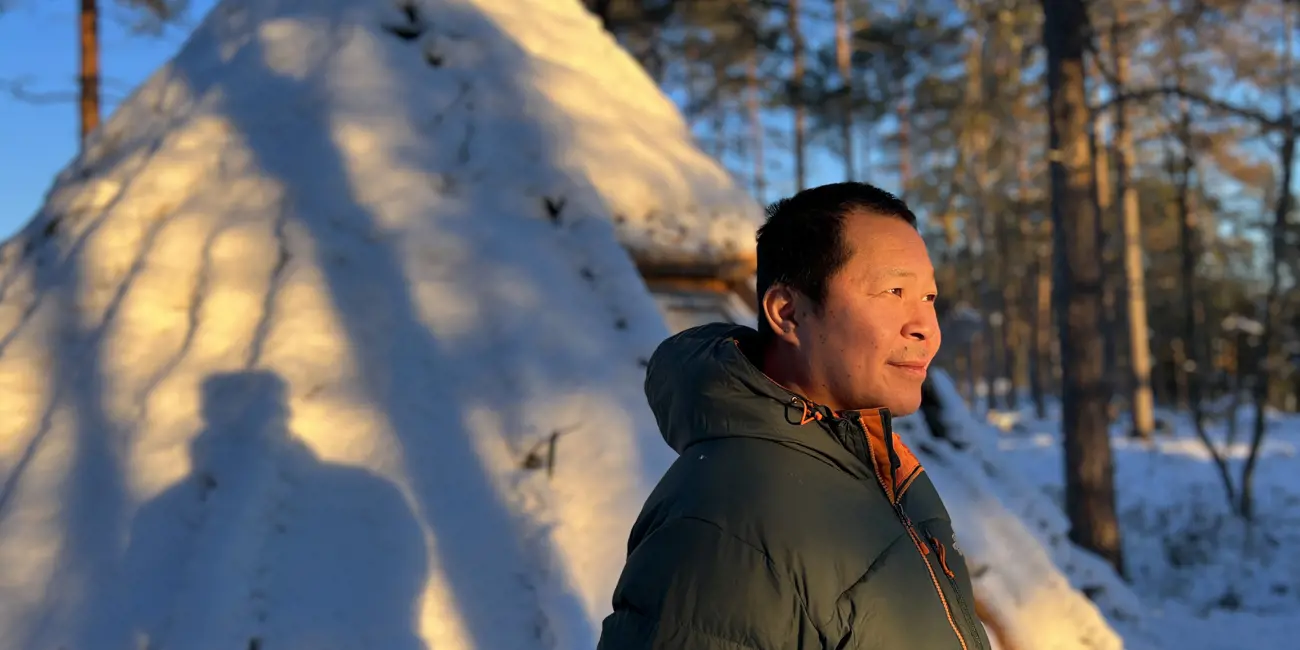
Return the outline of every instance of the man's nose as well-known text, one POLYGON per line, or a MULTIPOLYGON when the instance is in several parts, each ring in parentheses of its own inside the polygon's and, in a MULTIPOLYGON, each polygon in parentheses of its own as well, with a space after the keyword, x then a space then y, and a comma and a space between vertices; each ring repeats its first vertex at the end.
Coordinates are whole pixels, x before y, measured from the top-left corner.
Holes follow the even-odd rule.
POLYGON ((937 317, 933 309, 919 309, 906 325, 903 333, 908 338, 919 341, 929 341, 937 338, 939 327, 937 317))

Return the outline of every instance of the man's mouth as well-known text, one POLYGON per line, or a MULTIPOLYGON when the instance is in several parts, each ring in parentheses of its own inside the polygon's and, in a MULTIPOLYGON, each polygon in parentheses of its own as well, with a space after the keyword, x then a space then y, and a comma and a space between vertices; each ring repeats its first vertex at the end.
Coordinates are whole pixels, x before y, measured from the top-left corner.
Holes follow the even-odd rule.
POLYGON ((928 363, 924 362, 891 362, 890 365, 904 372, 918 376, 923 377, 927 374, 928 363))

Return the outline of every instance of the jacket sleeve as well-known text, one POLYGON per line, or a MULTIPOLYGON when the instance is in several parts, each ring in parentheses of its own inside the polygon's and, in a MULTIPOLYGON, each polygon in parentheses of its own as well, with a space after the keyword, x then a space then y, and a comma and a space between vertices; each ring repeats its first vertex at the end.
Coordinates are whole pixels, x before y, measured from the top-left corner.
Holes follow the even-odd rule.
POLYGON ((632 550, 614 593, 614 611, 604 622, 598 650, 812 650, 821 648, 795 593, 777 573, 763 551, 729 534, 712 522, 690 518, 672 520, 650 533, 632 550))

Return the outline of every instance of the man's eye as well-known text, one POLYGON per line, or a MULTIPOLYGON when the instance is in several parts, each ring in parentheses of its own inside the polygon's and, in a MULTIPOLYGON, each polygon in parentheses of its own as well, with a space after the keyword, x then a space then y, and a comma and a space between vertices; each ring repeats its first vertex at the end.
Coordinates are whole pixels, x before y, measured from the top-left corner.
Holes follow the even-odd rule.
POLYGON ((937 298, 937 294, 931 293, 924 296, 924 301, 929 302, 934 302, 937 298))
POLYGON ((903 293, 903 289, 901 288, 895 288, 890 290, 889 289, 889 293, 901 297, 903 293))

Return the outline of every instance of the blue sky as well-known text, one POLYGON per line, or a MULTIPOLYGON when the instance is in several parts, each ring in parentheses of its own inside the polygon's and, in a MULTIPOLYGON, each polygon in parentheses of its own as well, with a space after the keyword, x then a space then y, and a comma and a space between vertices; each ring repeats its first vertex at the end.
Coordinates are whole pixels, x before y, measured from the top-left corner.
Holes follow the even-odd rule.
MULTIPOLYGON (((75 2, 43 0, 0 0, 7 8, 0 16, 0 239, 9 237, 26 223, 39 208, 54 177, 76 155, 78 122, 75 98, 78 54, 77 7, 75 2), (16 100, 12 92, 13 83, 20 83, 26 92, 41 95, 42 102, 16 100)), ((101 22, 104 115, 175 53, 199 18, 211 8, 215 0, 192 0, 193 11, 188 21, 156 37, 131 34, 125 26, 130 14, 105 3, 107 14, 101 22)))

